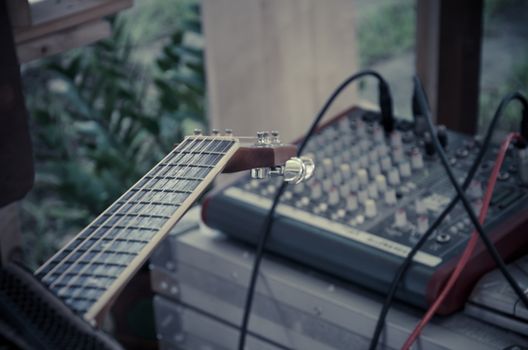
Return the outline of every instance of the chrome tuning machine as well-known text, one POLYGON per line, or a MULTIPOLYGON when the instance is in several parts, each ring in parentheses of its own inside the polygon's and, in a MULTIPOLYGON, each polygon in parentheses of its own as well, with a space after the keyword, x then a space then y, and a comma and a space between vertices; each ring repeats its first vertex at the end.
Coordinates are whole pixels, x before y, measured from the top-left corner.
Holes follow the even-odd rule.
MULTIPOLYGON (((283 176, 285 182, 296 184, 308 180, 314 175, 315 165, 312 159, 308 157, 303 156, 301 157, 293 157, 288 160, 282 165, 277 166, 270 168, 257 168, 251 170, 251 177, 254 179, 263 179, 276 176, 283 176)), ((255 145, 261 147, 272 147, 281 144, 279 132, 275 131, 269 132, 257 132, 257 140, 255 145)))

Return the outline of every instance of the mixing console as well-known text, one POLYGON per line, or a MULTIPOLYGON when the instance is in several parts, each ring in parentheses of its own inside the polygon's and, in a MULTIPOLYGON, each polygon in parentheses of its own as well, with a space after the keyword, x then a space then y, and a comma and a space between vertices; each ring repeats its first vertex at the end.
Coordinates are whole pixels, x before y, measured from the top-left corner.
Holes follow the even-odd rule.
MULTIPOLYGON (((416 129, 414 123, 402 120, 398 121, 395 130, 387 137, 379 123, 379 114, 357 108, 353 108, 322 126, 307 145, 305 153, 313 158, 317 167, 314 177, 306 183, 288 187, 281 200, 267 249, 381 292, 386 292, 397 268, 411 248, 455 195, 454 191, 437 156, 429 135, 416 129)), ((460 253, 473 228, 461 204, 459 203, 414 258, 415 262, 407 274, 397 295, 401 299, 424 308, 434 299, 453 267, 455 259, 460 253)), ((203 216, 207 224, 237 238, 254 243, 260 233, 265 216, 281 179, 254 180, 246 177, 209 197, 204 205, 203 216)), ((520 227, 527 219, 528 205, 528 191, 518 181, 515 159, 511 150, 503 166, 490 208, 485 227, 504 256, 513 257, 528 246, 528 235, 522 235, 520 227)), ((480 147, 479 140, 438 127, 438 136, 460 181, 464 178, 480 147)), ((483 247, 478 247, 469 266, 441 309, 441 313, 449 313, 461 306, 479 276, 494 266, 483 247)), ((467 191, 474 209, 478 213, 487 179, 494 162, 498 146, 493 146, 467 191)))

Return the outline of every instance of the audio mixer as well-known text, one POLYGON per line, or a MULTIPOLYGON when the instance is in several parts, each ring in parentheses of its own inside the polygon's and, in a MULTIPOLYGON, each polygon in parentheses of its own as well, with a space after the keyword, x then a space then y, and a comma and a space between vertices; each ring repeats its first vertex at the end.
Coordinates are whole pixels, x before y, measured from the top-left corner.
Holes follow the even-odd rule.
MULTIPOLYGON (((317 169, 313 178, 303 184, 288 186, 281 199, 267 246, 268 250, 382 293, 386 293, 396 270, 412 247, 456 194, 435 151, 430 135, 422 130, 419 124, 401 119, 397 120, 395 129, 389 136, 384 133, 378 113, 354 107, 321 126, 309 142, 304 153, 314 158, 317 169)), ((436 297, 451 272, 474 227, 460 202, 418 252, 397 293, 398 298, 420 307, 427 307, 436 297)), ((281 180, 273 178, 258 180, 244 177, 209 196, 204 203, 202 215, 206 224, 243 241, 255 243, 262 232, 262 225, 281 180)), ((507 262, 528 249, 528 236, 521 231, 528 218, 528 190, 519 179, 514 149, 508 153, 500 174, 485 224, 485 229, 507 262)), ((481 145, 479 139, 438 127, 437 133, 458 179, 462 182, 481 145)), ((478 278, 495 265, 483 246, 479 246, 461 277, 438 312, 447 314, 461 307, 478 278)), ((479 212, 487 179, 493 166, 498 145, 492 145, 466 192, 475 212, 479 212)))

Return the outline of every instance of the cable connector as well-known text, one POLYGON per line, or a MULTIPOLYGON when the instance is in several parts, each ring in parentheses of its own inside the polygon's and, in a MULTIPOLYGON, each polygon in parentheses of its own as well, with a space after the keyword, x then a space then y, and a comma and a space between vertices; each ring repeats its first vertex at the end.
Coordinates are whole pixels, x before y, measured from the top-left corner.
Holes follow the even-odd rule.
POLYGON ((378 87, 379 89, 379 101, 381 116, 381 123, 385 133, 390 134, 394 130, 394 126, 393 103, 392 98, 389 86, 386 81, 380 79, 378 87))

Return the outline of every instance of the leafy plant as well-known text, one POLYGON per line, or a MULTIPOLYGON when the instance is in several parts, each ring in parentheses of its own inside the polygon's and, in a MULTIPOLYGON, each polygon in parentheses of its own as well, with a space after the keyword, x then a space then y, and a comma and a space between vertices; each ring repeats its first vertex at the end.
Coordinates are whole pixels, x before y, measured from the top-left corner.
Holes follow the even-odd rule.
POLYGON ((361 16, 357 32, 357 36, 360 59, 362 66, 367 67, 383 59, 405 52, 414 46, 415 36, 415 2, 407 0, 402 1, 390 2, 373 9, 361 16))
POLYGON ((131 22, 120 15, 112 20, 113 36, 96 44, 41 62, 35 66, 27 67, 23 73, 26 89, 27 103, 33 127, 36 174, 35 188, 23 203, 24 227, 27 239, 29 264, 35 267, 59 247, 64 239, 77 232, 127 189, 177 143, 192 127, 205 127, 205 80, 199 11, 197 5, 190 5, 183 19, 164 44, 153 66, 144 65, 134 57, 140 52, 131 39, 129 33, 131 22))

